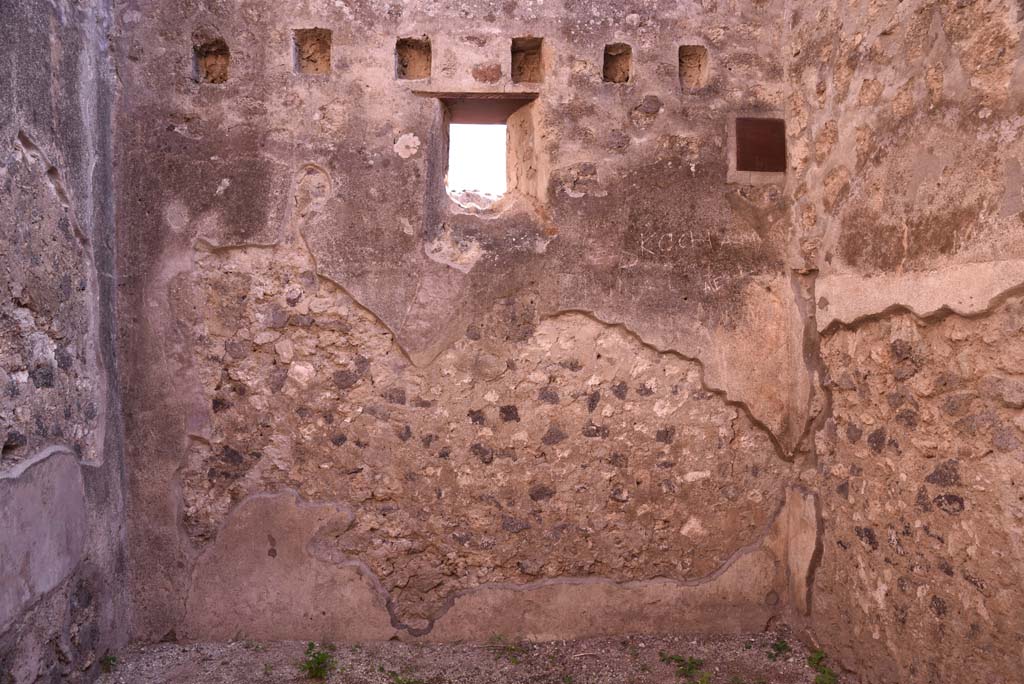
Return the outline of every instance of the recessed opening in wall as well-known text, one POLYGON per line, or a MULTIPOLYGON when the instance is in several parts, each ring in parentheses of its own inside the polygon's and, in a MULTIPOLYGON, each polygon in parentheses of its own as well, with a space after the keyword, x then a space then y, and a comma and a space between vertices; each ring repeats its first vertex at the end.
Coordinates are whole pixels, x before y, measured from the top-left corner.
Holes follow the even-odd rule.
POLYGON ((226 42, 220 38, 216 38, 199 43, 193 45, 193 66, 194 78, 197 82, 201 82, 217 84, 226 82, 228 77, 230 58, 230 51, 226 42))
POLYGON ((464 124, 450 123, 449 128, 449 147, 448 170, 446 178, 446 190, 459 204, 489 205, 504 196, 507 190, 507 126, 503 124, 464 124))
POLYGON ((521 37, 512 39, 511 54, 511 71, 513 83, 539 83, 543 81, 542 47, 542 38, 528 37, 521 37))
POLYGON ((450 97, 443 98, 447 139, 445 191, 456 203, 465 208, 488 209, 506 195, 515 192, 537 196, 538 175, 533 146, 533 120, 531 104, 532 96, 450 97))
POLYGON ((684 89, 693 90, 704 87, 707 83, 709 75, 709 62, 707 49, 700 45, 684 45, 679 48, 678 59, 679 63, 679 76, 681 85, 684 89))
POLYGON ((317 28, 309 29, 295 29, 293 39, 295 68, 297 73, 311 75, 319 75, 328 74, 331 70, 332 33, 329 29, 317 28))
POLYGON ((398 40, 396 44, 396 75, 398 79, 415 80, 430 78, 432 58, 430 39, 426 36, 419 38, 403 38, 398 40))
POLYGON ((758 172, 786 172, 786 142, 785 123, 782 119, 762 118, 737 118, 735 123, 736 145, 736 170, 758 172))
POLYGON ((606 45, 604 53, 603 78, 604 82, 625 83, 630 80, 632 57, 632 49, 630 45, 622 43, 606 45))

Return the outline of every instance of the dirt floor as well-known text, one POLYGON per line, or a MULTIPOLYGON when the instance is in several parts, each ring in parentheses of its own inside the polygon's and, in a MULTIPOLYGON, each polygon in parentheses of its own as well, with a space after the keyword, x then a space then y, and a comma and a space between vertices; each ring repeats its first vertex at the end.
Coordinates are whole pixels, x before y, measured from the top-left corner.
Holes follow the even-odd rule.
MULTIPOLYGON (((192 683, 256 683, 313 681, 300 669, 303 662, 314 662, 317 650, 329 667, 328 682, 342 684, 626 684, 683 682, 687 684, 815 684, 817 673, 808 662, 808 651, 785 633, 771 632, 758 635, 700 638, 635 636, 538 643, 515 642, 496 636, 485 643, 444 645, 392 642, 355 646, 317 645, 312 659, 306 659, 307 643, 293 642, 258 643, 250 642, 183 644, 166 643, 128 649, 103 661, 108 672, 99 679, 103 684, 192 683)), ((817 683, 834 684, 839 679, 819 679, 817 683)))

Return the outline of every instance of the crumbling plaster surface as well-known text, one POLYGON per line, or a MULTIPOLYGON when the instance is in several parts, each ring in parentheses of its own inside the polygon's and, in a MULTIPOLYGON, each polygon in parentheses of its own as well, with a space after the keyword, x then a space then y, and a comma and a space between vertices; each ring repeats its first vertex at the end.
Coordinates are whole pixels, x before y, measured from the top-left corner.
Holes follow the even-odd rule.
MULTIPOLYGON (((354 511, 351 526, 318 542, 318 553, 340 568, 358 560, 392 603, 391 617, 408 634, 425 631, 453 595, 479 587, 527 586, 550 579, 588 577, 629 587, 661 576, 682 583, 707 581, 771 529, 796 471, 787 461, 806 424, 805 407, 790 412, 791 368, 804 351, 791 279, 786 270, 789 210, 785 187, 726 185, 726 124, 729 112, 775 112, 784 106, 780 2, 705 7, 664 2, 467 3, 459 8, 422 3, 349 3, 299 10, 262 2, 239 8, 123 2, 118 7, 125 100, 119 121, 122 271, 127 301, 121 328, 127 383, 137 627, 148 638, 183 629, 213 633, 189 606, 210 591, 205 578, 222 576, 211 560, 231 515, 254 497, 294 490, 304 505, 341 505, 354 511), (540 193, 511 200, 503 211, 482 216, 457 212, 443 195, 442 115, 432 94, 531 91, 537 178, 548 179, 540 193), (315 26, 332 29, 333 71, 313 78, 293 73, 291 30, 315 26), (541 35, 548 64, 542 85, 510 84, 510 38, 541 35), (190 60, 193 41, 221 37, 231 46, 230 76, 225 84, 196 84, 190 60), (433 72, 428 81, 395 80, 395 38, 424 35, 431 37, 433 72), (684 94, 679 87, 678 46, 706 42, 713 64, 706 88, 684 94), (601 82, 602 48, 613 41, 633 44, 633 71, 627 85, 601 82)), ((783 610, 785 565, 775 553, 770 571, 776 606, 757 597, 753 617, 783 610)), ((567 620, 543 629, 569 636, 575 627, 567 620)))
POLYGON ((295 486, 306 500, 334 500, 358 506, 358 516, 324 542, 324 552, 339 560, 359 558, 381 579, 403 620, 427 620, 454 591, 481 584, 592 575, 624 581, 646 576, 690 579, 712 574, 738 549, 759 539, 778 511, 790 470, 765 434, 740 411, 703 386, 699 365, 649 348, 628 332, 575 312, 539 321, 528 300, 501 300, 428 368, 417 368, 403 356, 384 327, 331 284, 314 278, 300 252, 288 265, 282 248, 200 254, 194 272, 196 292, 174 288, 176 318, 187 322, 192 311, 205 311, 189 336, 209 352, 199 369, 210 420, 194 433, 183 480, 186 526, 199 543, 213 538, 232 503, 263 491, 295 486), (253 320, 252 328, 238 329, 239 320, 253 320))
MULTIPOLYGON (((274 639, 285 633, 341 634, 352 640, 371 641, 408 636, 408 629, 397 620, 386 589, 379 584, 373 571, 359 560, 336 561, 324 556, 317 538, 352 526, 355 510, 332 504, 306 505, 293 491, 279 494, 249 496, 231 514, 216 542, 198 562, 186 620, 188 638, 223 640, 237 638, 274 639), (223 592, 227 583, 240 587, 230 595, 223 592)), ((573 633, 584 635, 611 635, 636 630, 646 633, 659 631, 736 633, 760 629, 776 614, 779 601, 777 567, 781 529, 774 528, 766 545, 753 544, 738 551, 731 563, 702 581, 682 582, 663 578, 623 583, 597 577, 559 578, 529 582, 489 584, 451 594, 429 623, 418 629, 436 641, 479 640, 481 634, 502 635, 513 634, 536 640, 558 639, 567 633, 566 623, 573 623, 573 633)))
POLYGON ((981 312, 1024 279, 1024 248, 1020 239, 1024 206, 1020 160, 1024 157, 1020 4, 1004 1, 953 3, 920 1, 913 2, 827 3, 792 10, 790 127, 799 258, 820 273, 817 283, 819 328, 849 322, 900 305, 923 316, 945 308, 964 314, 981 312))
POLYGON ((818 490, 822 509, 822 557, 813 585, 808 633, 862 682, 1019 681, 1021 619, 1019 470, 1024 457, 1020 389, 1024 380, 1020 293, 1024 282, 1022 190, 1022 7, 1014 1, 918 2, 821 3, 791 9, 789 74, 794 87, 789 104, 796 257, 814 284, 817 373, 822 382, 817 440, 818 474, 804 481, 818 490))
POLYGON ((0 113, 0 509, 0 682, 87 681, 98 672, 100 657, 127 639, 127 598, 122 589, 125 569, 120 414, 115 375, 113 325, 113 198, 111 156, 113 91, 107 41, 111 9, 103 2, 26 2, 0 3, 0 41, 3 58, 0 113))

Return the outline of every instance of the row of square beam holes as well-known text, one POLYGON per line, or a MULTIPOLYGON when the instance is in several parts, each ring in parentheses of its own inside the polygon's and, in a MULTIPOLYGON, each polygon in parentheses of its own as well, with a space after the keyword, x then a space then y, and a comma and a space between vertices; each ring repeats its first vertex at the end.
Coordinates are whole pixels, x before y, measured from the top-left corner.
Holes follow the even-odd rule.
MULTIPOLYGON (((298 73, 310 75, 324 75, 331 71, 331 30, 322 28, 295 29, 293 41, 295 68, 298 73)), ((429 78, 431 74, 431 43, 428 37, 416 38, 401 38, 396 42, 395 57, 396 75, 397 79, 414 80, 429 78)), ((216 38, 193 47, 194 77, 199 82, 220 83, 227 81, 230 58, 230 48, 222 38, 216 38)), ((513 38, 511 45, 511 76, 514 83, 539 83, 543 81, 542 37, 513 38)), ((678 52, 680 83, 686 89, 697 89, 706 85, 709 73, 707 48, 700 45, 682 45, 678 52)), ((624 42, 605 46, 603 66, 603 81, 624 84, 630 80, 632 69, 632 47, 624 42)))

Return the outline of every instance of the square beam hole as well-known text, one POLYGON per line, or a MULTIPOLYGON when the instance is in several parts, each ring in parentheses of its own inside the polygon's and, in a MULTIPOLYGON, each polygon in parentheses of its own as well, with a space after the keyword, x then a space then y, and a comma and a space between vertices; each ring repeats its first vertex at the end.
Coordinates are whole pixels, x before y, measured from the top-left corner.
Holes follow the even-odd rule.
POLYGON ((329 29, 317 28, 309 29, 295 29, 294 34, 294 49, 295 69, 297 73, 309 75, 322 75, 330 73, 331 69, 332 39, 332 33, 329 29))
POLYGON ((604 51, 603 78, 604 82, 619 83, 627 83, 630 79, 632 60, 632 49, 630 45, 621 43, 607 45, 604 51))
POLYGON ((680 82, 683 88, 689 90, 695 90, 703 87, 707 84, 709 76, 709 61, 706 47, 699 45, 684 45, 679 48, 678 58, 680 82))
POLYGON ((193 45, 193 63, 194 79, 199 82, 218 84, 226 82, 228 78, 230 59, 230 51, 226 42, 221 38, 215 38, 193 45))
POLYGON ((421 38, 403 38, 398 40, 396 44, 396 77, 405 80, 416 80, 429 78, 431 74, 431 64, 432 60, 430 39, 425 36, 421 38))
POLYGON ((513 83, 539 83, 543 81, 542 38, 526 37, 512 39, 511 54, 511 71, 513 83))
POLYGON ((780 119, 758 118, 737 118, 735 123, 736 127, 736 171, 769 172, 786 172, 786 156, 787 158, 785 123, 780 119))

